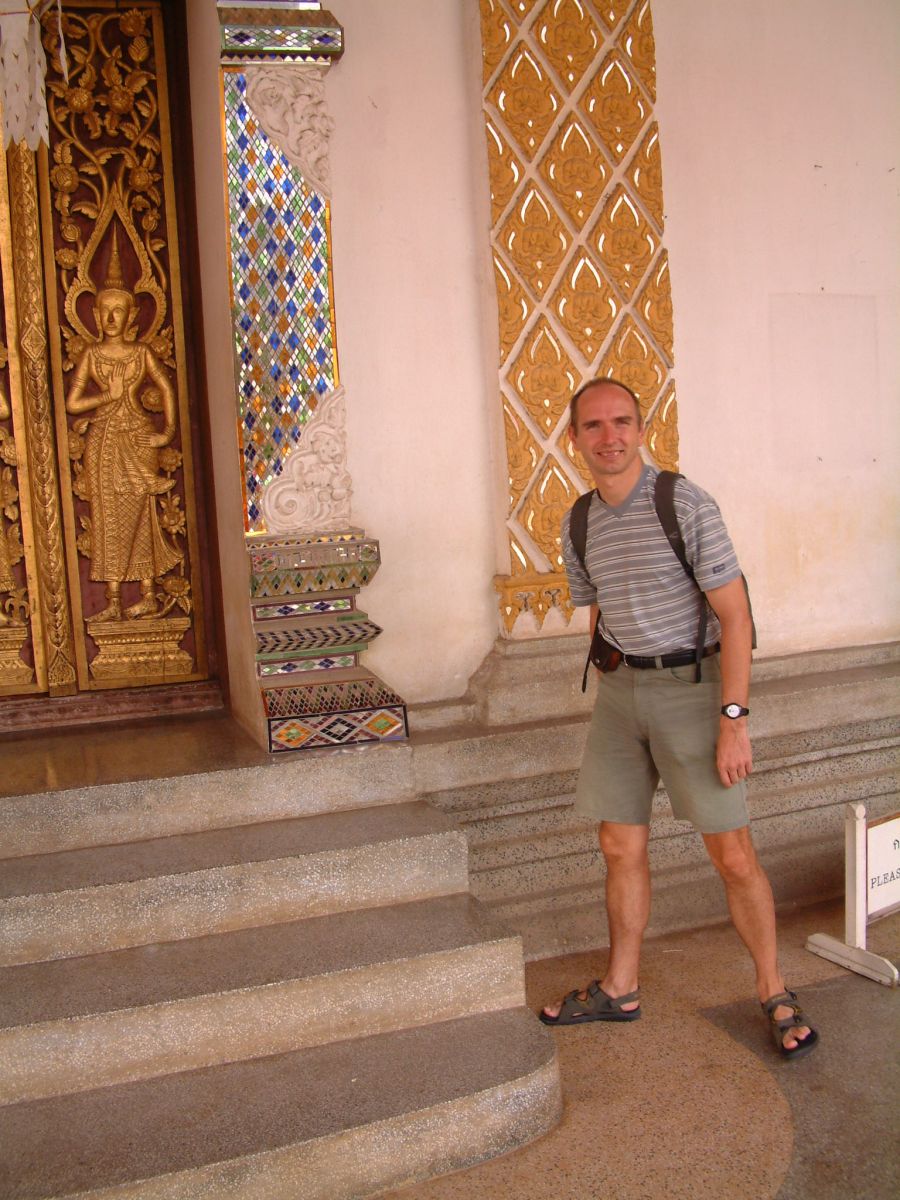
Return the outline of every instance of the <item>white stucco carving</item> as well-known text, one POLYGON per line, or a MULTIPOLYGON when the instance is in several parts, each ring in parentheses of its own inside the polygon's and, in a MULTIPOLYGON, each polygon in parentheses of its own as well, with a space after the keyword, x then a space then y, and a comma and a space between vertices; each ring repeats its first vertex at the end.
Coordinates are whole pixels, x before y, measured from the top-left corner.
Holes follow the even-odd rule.
POLYGON ((326 198, 330 197, 329 141, 334 123, 327 111, 324 82, 327 67, 283 63, 279 64, 249 64, 244 68, 247 80, 246 99, 264 132, 300 172, 308 185, 326 198))
POLYGON ((346 468, 345 401, 343 388, 339 387, 319 400, 316 410, 304 427, 301 444, 287 458, 281 475, 266 486, 260 504, 270 533, 331 532, 350 528, 350 506, 353 482, 346 468))

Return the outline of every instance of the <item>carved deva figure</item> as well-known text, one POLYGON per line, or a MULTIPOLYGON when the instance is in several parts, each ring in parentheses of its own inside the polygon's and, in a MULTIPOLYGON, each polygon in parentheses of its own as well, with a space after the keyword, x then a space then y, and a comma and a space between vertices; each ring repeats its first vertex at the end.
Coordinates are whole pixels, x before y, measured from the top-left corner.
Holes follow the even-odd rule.
POLYGON ((165 538, 158 521, 157 496, 173 488, 174 480, 160 475, 158 449, 171 443, 176 427, 175 394, 164 368, 148 345, 135 341, 137 305, 122 277, 117 242, 114 238, 108 278, 93 307, 99 340, 84 351, 76 367, 65 406, 72 415, 92 412, 83 457, 82 494, 91 507, 90 548, 90 579, 106 583, 107 607, 89 620, 104 621, 151 616, 158 610, 154 581, 175 566, 183 556, 165 538), (152 382, 162 399, 163 428, 160 432, 138 398, 138 389, 146 378, 152 382), (141 599, 122 610, 121 584, 140 580, 141 599))

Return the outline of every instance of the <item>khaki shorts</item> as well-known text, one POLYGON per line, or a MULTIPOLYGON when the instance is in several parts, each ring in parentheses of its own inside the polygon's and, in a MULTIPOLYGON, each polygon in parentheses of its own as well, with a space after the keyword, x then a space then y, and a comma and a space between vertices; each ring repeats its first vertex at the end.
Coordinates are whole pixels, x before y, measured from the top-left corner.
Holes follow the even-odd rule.
POLYGON ((702 833, 717 833, 736 829, 748 824, 745 781, 726 788, 720 781, 716 767, 716 748, 722 699, 719 659, 717 654, 703 661, 701 683, 695 683, 695 666, 642 670, 621 666, 613 673, 601 675, 576 793, 575 812, 595 820, 648 826, 654 793, 661 777, 676 818, 689 821, 702 833))

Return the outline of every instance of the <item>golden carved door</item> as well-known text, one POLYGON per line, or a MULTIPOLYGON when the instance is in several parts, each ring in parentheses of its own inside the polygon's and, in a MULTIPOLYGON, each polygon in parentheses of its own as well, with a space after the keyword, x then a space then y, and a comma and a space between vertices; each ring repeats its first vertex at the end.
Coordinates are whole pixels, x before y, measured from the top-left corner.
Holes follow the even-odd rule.
POLYGON ((63 4, 65 78, 56 17, 43 24, 50 145, 33 154, 22 144, 12 145, 0 167, 0 270, 2 274, 0 341, 0 695, 53 694, 192 681, 207 677, 191 435, 191 423, 162 12, 159 2, 135 3, 127 9, 98 1, 63 4))

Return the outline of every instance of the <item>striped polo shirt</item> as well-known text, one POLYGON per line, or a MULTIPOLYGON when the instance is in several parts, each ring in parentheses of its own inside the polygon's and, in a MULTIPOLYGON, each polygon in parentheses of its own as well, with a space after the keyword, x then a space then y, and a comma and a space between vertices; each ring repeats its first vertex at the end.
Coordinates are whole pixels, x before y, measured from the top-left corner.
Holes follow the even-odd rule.
MULTIPOLYGON (((570 513, 562 521, 562 547, 572 600, 575 606, 600 605, 602 635, 627 654, 650 657, 695 648, 701 598, 670 546, 655 510, 654 489, 658 470, 645 464, 640 479, 621 505, 606 505, 595 491, 589 508, 585 572, 572 547, 569 531, 570 513)), ((700 587, 705 591, 725 585, 741 575, 736 555, 714 498, 690 481, 680 477, 675 483, 674 504, 687 555, 700 587)), ((708 645, 720 640, 720 625, 710 610, 706 639, 708 645)))

